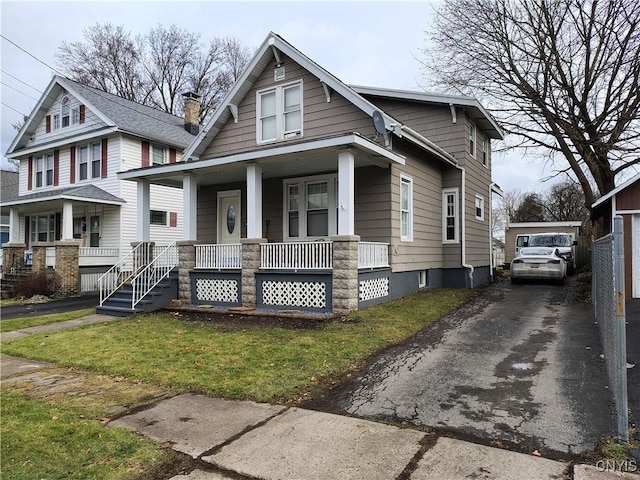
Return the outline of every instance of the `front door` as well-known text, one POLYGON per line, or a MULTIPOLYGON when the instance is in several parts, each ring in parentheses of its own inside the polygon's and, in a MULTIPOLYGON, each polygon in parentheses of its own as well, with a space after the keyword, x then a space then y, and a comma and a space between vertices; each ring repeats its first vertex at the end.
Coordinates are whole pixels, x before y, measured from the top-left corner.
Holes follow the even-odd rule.
POLYGON ((219 244, 240 243, 241 221, 241 198, 239 190, 218 192, 218 225, 217 229, 218 233, 217 238, 219 244))

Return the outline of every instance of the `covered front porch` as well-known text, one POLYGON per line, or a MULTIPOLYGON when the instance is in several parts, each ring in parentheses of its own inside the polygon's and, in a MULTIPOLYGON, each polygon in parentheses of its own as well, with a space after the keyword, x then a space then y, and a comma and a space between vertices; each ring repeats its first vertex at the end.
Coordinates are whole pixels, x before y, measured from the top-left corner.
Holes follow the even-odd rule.
POLYGON ((10 220, 9 241, 2 248, 2 270, 4 275, 28 272, 56 272, 60 280, 59 296, 95 292, 99 275, 119 260, 121 254, 119 241, 120 207, 124 201, 92 185, 86 185, 29 194, 8 202, 3 202, 2 213, 8 215, 10 220))
POLYGON ((355 134, 208 160, 185 162, 120 173, 121 178, 138 181, 138 240, 149 241, 148 201, 150 184, 158 184, 183 187, 184 241, 178 242, 179 296, 183 303, 195 305, 242 306, 262 309, 343 312, 356 309, 369 303, 388 300, 391 269, 390 246, 392 239, 391 217, 390 164, 404 164, 404 157, 355 134), (384 185, 383 191, 378 190, 371 178, 384 185), (384 210, 382 214, 366 210, 371 207, 384 210), (363 201, 365 197, 376 202, 363 201))

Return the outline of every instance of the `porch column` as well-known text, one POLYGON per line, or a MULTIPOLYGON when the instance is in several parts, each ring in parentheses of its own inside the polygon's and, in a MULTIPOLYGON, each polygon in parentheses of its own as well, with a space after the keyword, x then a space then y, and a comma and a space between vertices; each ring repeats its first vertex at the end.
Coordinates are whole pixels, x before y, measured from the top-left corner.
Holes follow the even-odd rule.
POLYGON ((247 238, 253 238, 262 239, 262 168, 257 165, 253 164, 247 166, 247 238))
POLYGON ((73 207, 71 201, 66 201, 63 203, 62 220, 62 232, 61 240, 73 240, 73 207))
POLYGON ((196 261, 195 246, 197 242, 188 240, 176 242, 178 250, 178 299, 183 304, 192 304, 191 278, 191 273, 195 267, 196 261))
POLYGON ((358 309, 359 293, 358 276, 358 244, 361 238, 356 235, 335 236, 331 238, 333 245, 332 305, 334 313, 347 313, 350 311, 358 309))
POLYGON ((137 184, 137 240, 143 242, 150 241, 150 186, 148 182, 144 181, 139 181, 137 184))
POLYGON ((20 227, 19 213, 17 208, 11 208, 9 218, 9 243, 16 244, 21 243, 19 236, 20 227))
POLYGON ((183 240, 188 241, 195 241, 197 238, 197 176, 189 174, 183 176, 183 240))
POLYGON ((354 153, 349 150, 345 150, 338 153, 338 235, 354 235, 354 209, 355 189, 354 180, 355 182, 354 153))
POLYGON ((63 241, 55 242, 55 252, 56 258, 55 262, 56 297, 67 297, 77 295, 79 291, 79 282, 80 278, 79 269, 79 241, 63 241))
POLYGON ((242 249, 242 276, 241 280, 242 302, 242 306, 255 308, 257 304, 257 287, 256 274, 259 270, 261 265, 261 243, 267 243, 267 239, 257 238, 248 238, 246 239, 241 239, 242 249))

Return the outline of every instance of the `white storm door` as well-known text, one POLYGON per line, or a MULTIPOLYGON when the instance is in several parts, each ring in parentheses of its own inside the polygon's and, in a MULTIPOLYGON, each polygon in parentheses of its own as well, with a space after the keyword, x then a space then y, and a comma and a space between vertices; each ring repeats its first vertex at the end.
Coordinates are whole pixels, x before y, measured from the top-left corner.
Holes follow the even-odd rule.
POLYGON ((235 244, 240 243, 241 221, 241 197, 239 189, 232 191, 218 192, 218 215, 217 236, 219 244, 235 244))

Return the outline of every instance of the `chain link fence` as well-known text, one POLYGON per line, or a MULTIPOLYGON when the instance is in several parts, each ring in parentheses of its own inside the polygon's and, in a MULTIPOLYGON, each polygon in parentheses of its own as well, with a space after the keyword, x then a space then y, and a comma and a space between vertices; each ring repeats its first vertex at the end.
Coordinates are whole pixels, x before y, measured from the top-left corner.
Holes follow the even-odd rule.
POLYGON ((623 224, 622 217, 617 216, 614 220, 613 232, 592 242, 592 271, 593 275, 592 288, 592 296, 595 308, 595 316, 599 327, 609 381, 616 407, 618 431, 618 437, 621 442, 628 442, 628 418, 627 375, 626 346, 626 329, 624 285, 623 224))

